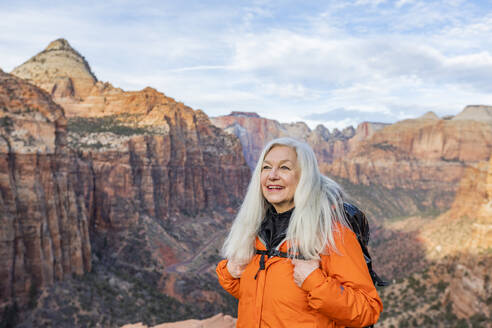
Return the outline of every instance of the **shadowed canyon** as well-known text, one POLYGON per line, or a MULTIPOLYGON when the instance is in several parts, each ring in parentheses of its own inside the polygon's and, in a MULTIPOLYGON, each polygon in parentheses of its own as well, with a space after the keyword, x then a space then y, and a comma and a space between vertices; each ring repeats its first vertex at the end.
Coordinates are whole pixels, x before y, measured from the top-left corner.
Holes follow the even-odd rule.
POLYGON ((201 110, 195 110, 150 87, 137 91, 126 91, 98 80, 86 60, 62 38, 9 73, 0 71, 0 259, 4 265, 0 269, 0 313, 3 326, 112 327, 145 327, 234 327, 237 302, 222 290, 215 277, 215 265, 220 259, 219 250, 247 187, 252 169, 264 144, 275 137, 290 136, 306 141, 315 151, 322 171, 343 186, 355 204, 365 211, 371 222, 371 251, 377 272, 393 284, 380 290, 385 308, 377 327, 491 327, 492 303, 490 272, 492 265, 492 106, 468 105, 459 115, 440 118, 431 112, 419 117, 390 124, 365 122, 354 128, 330 131, 321 125, 312 130, 303 122, 286 124, 263 118, 254 113, 233 112, 229 115, 210 118, 201 110))

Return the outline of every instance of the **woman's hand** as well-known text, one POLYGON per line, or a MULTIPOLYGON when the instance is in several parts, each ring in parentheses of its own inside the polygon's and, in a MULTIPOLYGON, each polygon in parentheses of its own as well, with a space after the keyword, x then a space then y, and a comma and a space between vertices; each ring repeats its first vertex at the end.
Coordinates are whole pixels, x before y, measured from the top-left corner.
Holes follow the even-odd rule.
POLYGON ((319 261, 317 260, 304 260, 294 259, 293 258, 292 263, 294 266, 294 271, 293 275, 295 283, 300 287, 301 287, 305 279, 315 270, 319 267, 319 261))
POLYGON ((240 278, 241 275, 247 265, 248 264, 242 264, 235 262, 231 260, 228 260, 227 265, 227 269, 231 275, 232 276, 235 278, 240 278))

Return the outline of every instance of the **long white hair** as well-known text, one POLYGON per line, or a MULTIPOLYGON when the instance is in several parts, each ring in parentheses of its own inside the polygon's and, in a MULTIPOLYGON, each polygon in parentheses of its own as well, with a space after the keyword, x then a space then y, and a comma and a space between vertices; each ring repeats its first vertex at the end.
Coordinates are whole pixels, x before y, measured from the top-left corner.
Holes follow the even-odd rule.
POLYGON ((298 165, 301 175, 294 196, 295 208, 291 217, 287 232, 287 238, 289 250, 293 257, 300 255, 306 259, 319 259, 321 253, 325 252, 327 248, 336 251, 334 233, 339 233, 340 225, 348 226, 343 209, 344 193, 338 184, 320 173, 315 155, 312 149, 306 144, 291 138, 279 138, 268 143, 262 151, 252 175, 245 198, 222 248, 222 256, 238 263, 248 263, 255 254, 255 240, 269 205, 262 193, 260 178, 263 160, 268 152, 275 146, 288 146, 296 151, 298 165))

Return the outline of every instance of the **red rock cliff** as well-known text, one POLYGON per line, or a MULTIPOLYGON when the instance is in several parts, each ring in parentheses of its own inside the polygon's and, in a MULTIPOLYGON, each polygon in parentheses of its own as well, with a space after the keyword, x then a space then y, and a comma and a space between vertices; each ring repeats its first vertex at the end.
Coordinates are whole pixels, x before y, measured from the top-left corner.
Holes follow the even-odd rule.
POLYGON ((29 298, 38 288, 43 287, 74 273, 80 274, 91 269, 91 249, 89 239, 89 218, 82 198, 77 192, 76 180, 71 168, 74 158, 66 149, 66 119, 62 108, 55 104, 45 92, 21 79, 0 71, 0 254, 0 309, 15 301, 21 306, 25 305, 29 298))

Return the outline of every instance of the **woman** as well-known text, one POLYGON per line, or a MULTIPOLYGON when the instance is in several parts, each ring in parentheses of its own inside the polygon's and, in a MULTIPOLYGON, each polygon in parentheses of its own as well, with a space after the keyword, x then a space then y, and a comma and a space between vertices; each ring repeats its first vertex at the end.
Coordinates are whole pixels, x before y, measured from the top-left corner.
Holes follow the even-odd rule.
POLYGON ((382 304, 370 276, 360 247, 355 235, 350 229, 343 213, 343 193, 335 182, 320 174, 314 153, 308 145, 289 138, 272 140, 264 149, 254 171, 243 203, 223 247, 223 255, 227 258, 217 265, 217 274, 222 287, 239 300, 237 327, 355 327, 369 326, 376 322, 382 309, 382 304))

